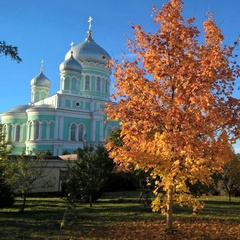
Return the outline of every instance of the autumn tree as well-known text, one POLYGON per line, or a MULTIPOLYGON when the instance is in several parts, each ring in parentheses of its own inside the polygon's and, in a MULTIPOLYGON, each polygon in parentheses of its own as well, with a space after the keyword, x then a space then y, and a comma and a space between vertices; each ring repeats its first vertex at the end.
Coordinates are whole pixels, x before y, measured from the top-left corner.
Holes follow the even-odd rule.
POLYGON ((11 45, 8 44, 4 41, 0 41, 0 57, 3 56, 10 56, 12 60, 17 61, 18 63, 22 61, 22 60, 19 56, 18 51, 18 47, 11 45))
POLYGON ((223 45, 223 35, 221 30, 217 27, 212 14, 208 13, 206 19, 203 23, 203 32, 201 36, 200 31, 194 24, 194 17, 184 20, 182 16, 183 2, 179 0, 169 0, 159 11, 153 7, 154 21, 159 27, 156 33, 145 32, 140 25, 132 26, 134 38, 127 41, 127 47, 137 56, 133 61, 123 58, 123 62, 114 64, 115 89, 114 98, 119 100, 117 105, 108 105, 107 111, 108 119, 120 121, 123 146, 116 146, 112 143, 108 143, 108 149, 112 150, 111 155, 116 162, 125 166, 134 163, 136 168, 148 169, 153 167, 152 176, 160 178, 155 183, 155 191, 156 197, 152 204, 153 211, 161 210, 166 216, 166 229, 171 232, 173 228, 173 221, 172 216, 174 203, 191 205, 194 211, 202 206, 197 199, 192 197, 186 184, 188 180, 192 185, 198 181, 204 184, 211 184, 211 176, 216 170, 220 170, 231 152, 230 144, 234 142, 239 135, 240 113, 239 100, 233 97, 234 82, 239 75, 239 67, 236 62, 233 51, 238 42, 228 46, 223 45), (200 42, 200 36, 204 39, 200 42))

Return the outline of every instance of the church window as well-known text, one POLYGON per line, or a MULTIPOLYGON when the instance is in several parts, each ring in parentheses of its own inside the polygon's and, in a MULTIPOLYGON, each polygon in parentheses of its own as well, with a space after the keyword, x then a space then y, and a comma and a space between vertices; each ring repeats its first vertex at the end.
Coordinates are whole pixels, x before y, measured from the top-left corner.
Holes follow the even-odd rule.
POLYGON ((85 78, 85 90, 90 90, 90 76, 87 75, 85 78))
POLYGON ((71 126, 70 133, 70 139, 71 141, 75 141, 76 140, 75 136, 76 130, 76 124, 72 124, 71 126))
POLYGON ((50 130, 49 135, 49 139, 54 139, 54 123, 52 120, 50 123, 50 130))
POLYGON ((16 127, 15 140, 17 142, 21 141, 20 140, 20 125, 17 125, 16 127))
POLYGON ((35 93, 35 97, 34 101, 37 102, 35 101, 39 101, 39 91, 36 91, 35 93))
POLYGON ((45 91, 41 91, 40 95, 41 94, 39 101, 40 100, 42 100, 46 98, 46 92, 45 91))
POLYGON ((84 135, 84 129, 85 129, 83 124, 81 124, 79 125, 78 134, 78 141, 84 141, 85 140, 84 137, 85 133, 84 135))
POLYGON ((43 122, 42 125, 42 139, 47 139, 47 122, 43 122))
POLYGON ((72 90, 77 90, 77 85, 76 78, 73 78, 72 81, 72 90))
POLYGON ((39 122, 37 122, 39 121, 35 122, 34 135, 34 139, 36 139, 34 140, 39 139, 39 122))
POLYGON ((12 125, 9 125, 8 131, 8 135, 7 139, 8 141, 12 141, 12 132, 13 130, 12 125))
POLYGON ((101 89, 101 78, 99 77, 97 77, 97 89, 95 90, 100 91, 101 89))
POLYGON ((108 93, 108 82, 106 78, 105 87, 105 93, 108 93))
POLYGON ((69 90, 70 86, 70 82, 68 77, 67 77, 64 82, 64 88, 65 90, 69 90))

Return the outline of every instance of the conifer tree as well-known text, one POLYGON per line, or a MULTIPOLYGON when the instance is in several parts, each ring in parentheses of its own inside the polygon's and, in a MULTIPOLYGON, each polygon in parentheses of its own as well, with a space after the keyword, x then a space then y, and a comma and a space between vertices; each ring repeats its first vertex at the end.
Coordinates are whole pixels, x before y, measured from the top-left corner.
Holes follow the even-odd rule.
POLYGON ((18 51, 18 47, 10 45, 9 45, 4 41, 0 41, 0 56, 10 56, 12 60, 17 61, 18 63, 22 61, 22 60, 19 56, 18 51))

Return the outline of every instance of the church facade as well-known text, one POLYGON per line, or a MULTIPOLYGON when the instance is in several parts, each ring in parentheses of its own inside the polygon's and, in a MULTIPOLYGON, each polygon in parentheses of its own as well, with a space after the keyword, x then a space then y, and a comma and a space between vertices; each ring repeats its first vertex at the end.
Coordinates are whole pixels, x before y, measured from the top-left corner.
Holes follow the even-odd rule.
POLYGON ((3 124, 7 140, 12 142, 14 146, 13 155, 19 155, 23 152, 28 155, 34 155, 38 151, 51 155, 56 156, 66 153, 72 153, 78 148, 82 148, 85 143, 97 144, 102 143, 111 131, 118 127, 118 122, 106 122, 106 117, 104 111, 105 103, 111 103, 110 94, 110 81, 111 69, 106 67, 108 60, 110 60, 110 55, 92 39, 91 22, 86 40, 75 46, 71 45, 71 49, 65 54, 65 60, 61 63, 59 68, 60 74, 60 90, 50 97, 50 91, 51 81, 44 75, 43 68, 43 62, 39 74, 31 80, 31 100, 29 104, 19 105, 1 114, 1 123, 3 124))

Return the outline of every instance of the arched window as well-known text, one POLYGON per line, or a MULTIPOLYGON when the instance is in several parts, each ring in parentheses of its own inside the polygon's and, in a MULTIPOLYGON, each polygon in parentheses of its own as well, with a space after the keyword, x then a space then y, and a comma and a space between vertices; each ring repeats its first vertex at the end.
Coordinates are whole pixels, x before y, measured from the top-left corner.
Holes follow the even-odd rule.
POLYGON ((35 123, 34 133, 34 137, 35 141, 37 139, 39 139, 39 123, 37 120, 35 123))
POLYGON ((77 80, 78 79, 74 78, 72 80, 72 90, 77 90, 77 80))
POLYGON ((85 90, 90 90, 90 76, 87 75, 85 78, 85 90))
POLYGON ((69 90, 70 88, 70 81, 68 77, 67 76, 64 82, 64 90, 69 90))
POLYGON ((42 139, 45 139, 43 140, 47 139, 47 123, 45 120, 42 124, 42 139))
POLYGON ((96 91, 101 91, 101 79, 102 78, 98 77, 97 78, 96 91))
POLYGON ((20 141, 20 125, 17 125, 16 128, 15 137, 15 141, 18 142, 20 141))
POLYGON ((70 139, 71 141, 75 141, 76 140, 75 136, 76 130, 76 124, 72 124, 71 126, 70 133, 70 139))
POLYGON ((39 101, 39 91, 36 91, 35 93, 35 97, 34 101, 39 101))
POLYGON ((84 129, 85 131, 85 129, 83 124, 81 124, 79 125, 78 134, 78 141, 84 141, 85 140, 85 136, 84 138, 85 134, 84 129))
POLYGON ((54 139, 54 122, 52 121, 48 124, 50 124, 50 130, 49 135, 49 139, 54 139))
POLYGON ((105 93, 108 93, 108 80, 106 78, 105 85, 105 93))
POLYGON ((42 100, 46 98, 46 92, 45 91, 41 91, 40 94, 40 99, 38 100, 42 100))

